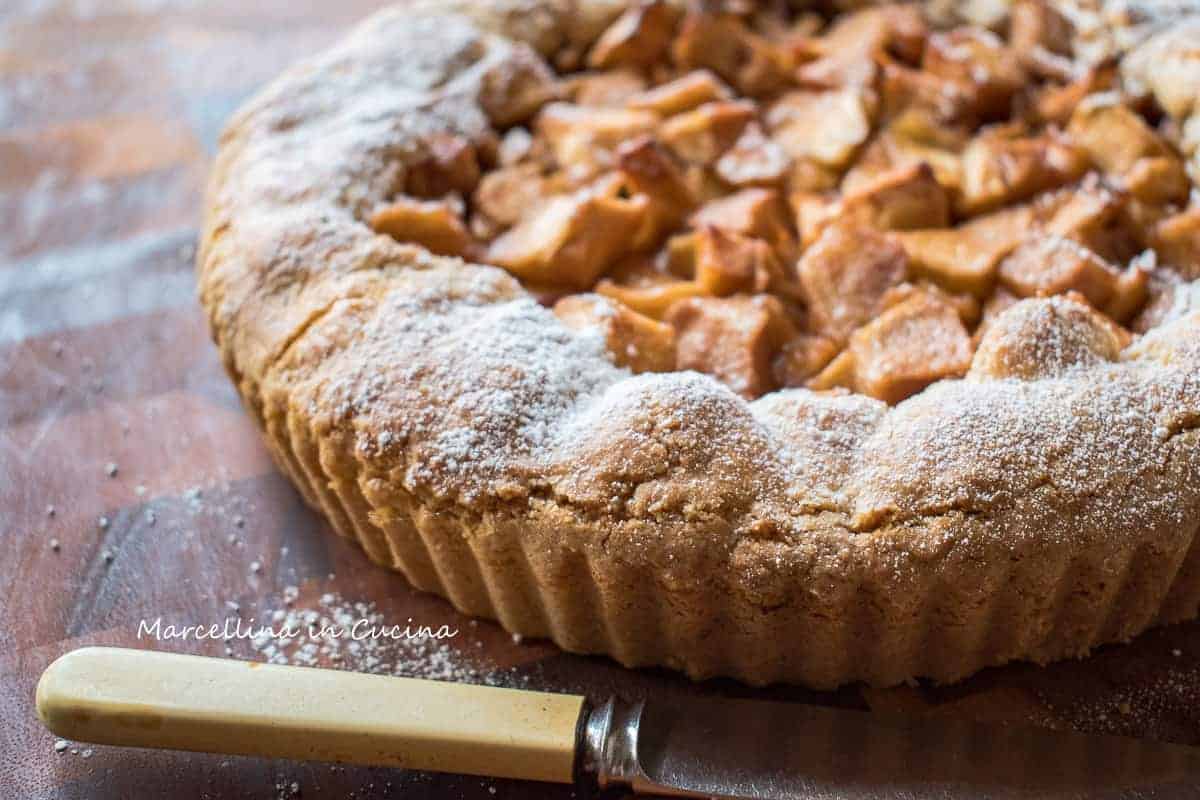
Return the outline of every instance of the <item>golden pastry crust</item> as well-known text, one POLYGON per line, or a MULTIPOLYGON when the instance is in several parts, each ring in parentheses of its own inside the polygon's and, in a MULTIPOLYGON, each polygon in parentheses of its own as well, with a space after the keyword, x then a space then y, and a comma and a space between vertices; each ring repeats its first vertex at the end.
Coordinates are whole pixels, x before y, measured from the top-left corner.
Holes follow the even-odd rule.
POLYGON ((667 665, 698 678, 726 674, 756 684, 782 681, 829 687, 856 680, 887 686, 919 675, 947 682, 1013 658, 1049 662, 1198 613, 1200 593, 1200 311, 1169 316, 1121 350, 1086 307, 1062 298, 1023 300, 989 323, 967 379, 939 382, 895 407, 858 395, 783 389, 749 402, 708 376, 693 373, 635 374, 612 363, 600 336, 567 327, 506 272, 431 253, 375 233, 366 222, 447 135, 481 145, 555 94, 549 59, 586 47, 618 9, 615 3, 559 0, 412 4, 378 13, 332 50, 289 71, 237 114, 222 139, 209 193, 199 266, 200 293, 224 362, 281 468, 341 535, 358 540, 369 556, 470 614, 495 618, 515 633, 549 637, 569 651, 608 653, 626 665, 667 665), (1045 355, 1034 375, 1010 368, 1020 347, 1045 355))

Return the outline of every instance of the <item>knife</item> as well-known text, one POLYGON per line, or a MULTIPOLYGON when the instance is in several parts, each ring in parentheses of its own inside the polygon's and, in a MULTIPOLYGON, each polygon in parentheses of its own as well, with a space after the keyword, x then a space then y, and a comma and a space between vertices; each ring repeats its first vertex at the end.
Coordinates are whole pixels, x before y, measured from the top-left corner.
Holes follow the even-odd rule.
POLYGON ((44 671, 37 688, 37 712, 48 729, 67 739, 104 744, 352 763, 628 789, 641 794, 730 798, 980 798, 985 797, 1108 798, 1195 797, 1200 795, 1200 749, 1149 741, 986 725, 960 720, 894 717, 787 702, 694 698, 629 703, 613 698, 591 706, 583 696, 470 685, 119 648, 87 647, 64 654, 44 671))

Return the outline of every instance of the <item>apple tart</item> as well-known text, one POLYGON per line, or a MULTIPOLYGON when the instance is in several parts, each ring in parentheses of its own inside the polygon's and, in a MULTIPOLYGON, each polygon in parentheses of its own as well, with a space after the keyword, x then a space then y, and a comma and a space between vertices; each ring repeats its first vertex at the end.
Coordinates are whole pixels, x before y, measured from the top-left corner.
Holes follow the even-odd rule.
POLYGON ((414 585, 525 636, 548 637, 567 650, 747 681, 887 685, 921 676, 946 682, 1015 658, 1047 663, 1196 614, 1200 606, 1200 243, 1200 7, 1074 2, 879 4, 645 0, 410 1, 371 17, 338 45, 289 71, 237 112, 220 141, 198 261, 200 294, 225 365, 280 467, 335 530, 414 585))

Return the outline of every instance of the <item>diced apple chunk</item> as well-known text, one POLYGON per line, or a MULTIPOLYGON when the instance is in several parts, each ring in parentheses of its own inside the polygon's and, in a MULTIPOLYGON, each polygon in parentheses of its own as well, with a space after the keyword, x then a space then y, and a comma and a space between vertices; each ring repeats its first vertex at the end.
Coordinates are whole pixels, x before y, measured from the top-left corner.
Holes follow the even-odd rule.
POLYGON ((1070 83, 1063 85, 1049 84, 1035 96, 1033 107, 1040 119, 1044 121, 1064 125, 1068 123, 1076 110, 1090 95, 1111 91, 1116 87, 1118 79, 1117 65, 1112 62, 1103 62, 1087 69, 1082 75, 1074 76, 1070 83))
POLYGON ((975 109, 981 116, 990 117, 1007 114, 1014 96, 1025 84, 1025 75, 1016 55, 992 32, 976 28, 959 28, 931 35, 924 52, 922 68, 930 74, 953 80, 969 87, 975 109))
POLYGON ((400 241, 415 243, 438 255, 473 257, 478 255, 478 247, 459 215, 446 201, 423 201, 415 198, 401 197, 372 214, 370 225, 376 232, 389 235, 400 241))
POLYGON ((795 241, 788 224, 786 209, 777 191, 761 188, 749 188, 721 197, 702 206, 691 217, 688 223, 697 228, 706 225, 712 225, 744 236, 762 239, 770 243, 782 261, 787 264, 794 259, 795 241))
POLYGON ((625 11, 603 32, 590 51, 588 57, 588 66, 598 69, 611 69, 617 67, 644 67, 652 65, 662 57, 670 44, 672 35, 679 13, 675 6, 662 0, 638 3, 625 11))
POLYGON ((1028 206, 1017 206, 979 217, 957 228, 906 231, 896 234, 911 259, 913 271, 954 292, 967 292, 980 297, 986 295, 994 284, 995 272, 1000 260, 1017 247, 1034 222, 1034 214, 1028 206))
POLYGON ((782 267, 770 246, 762 240, 745 237, 707 224, 695 233, 694 278, 709 295, 724 296, 737 293, 759 293, 771 290, 781 294, 789 290, 782 267))
POLYGON ((659 137, 682 160, 689 163, 704 166, 710 165, 735 143, 748 123, 755 118, 756 110, 754 104, 744 101, 719 101, 704 104, 697 108, 672 117, 663 122, 659 130, 659 137))
POLYGON ((675 279, 665 276, 660 281, 630 285, 622 284, 606 278, 601 280, 594 289, 597 293, 617 300, 638 312, 654 319, 663 319, 674 304, 680 301, 705 295, 704 289, 695 281, 675 279))
POLYGON ((803 386, 811 378, 827 366, 838 354, 841 345, 826 337, 813 334, 801 334, 785 342, 773 364, 774 375, 780 386, 793 387, 803 386))
POLYGON ((643 225, 648 202, 644 196, 621 198, 611 190, 612 182, 602 182, 571 194, 553 197, 535 214, 527 218, 492 242, 487 253, 487 260, 508 270, 518 277, 535 284, 589 289, 615 260, 629 251, 643 225))
POLYGON ((944 227, 950 225, 950 198, 944 188, 936 181, 932 170, 926 163, 918 163, 891 171, 845 195, 832 213, 839 219, 844 219, 865 227, 870 226, 880 230, 891 231, 944 227))
POLYGON ((918 60, 925 44, 927 28, 920 9, 915 5, 888 4, 880 7, 866 8, 839 17, 826 35, 817 40, 820 56, 797 69, 797 78, 801 84, 818 88, 834 88, 850 86, 866 86, 872 83, 877 71, 877 59, 888 51, 897 52, 910 63, 918 60))
POLYGON ((566 96, 576 105, 590 107, 619 107, 632 98, 646 89, 646 80, 640 73, 630 70, 614 70, 581 74, 565 81, 566 96))
POLYGON ((1151 240, 1161 261, 1179 271, 1185 278, 1192 280, 1200 278, 1200 206, 1195 206, 1165 219, 1155 225, 1151 235, 1151 240))
POLYGON ((972 350, 970 338, 958 314, 952 307, 927 296, 919 295, 889 309, 853 334, 847 349, 808 384, 813 389, 827 389, 842 386, 892 404, 900 402, 938 380, 964 375, 971 364, 972 350))
POLYGON ((1043 227, 1046 233, 1066 237, 1078 242, 1108 260, 1118 263, 1127 261, 1143 249, 1142 235, 1130 214, 1129 195, 1115 191, 1098 179, 1093 172, 1078 184, 1049 197, 1034 207, 1046 218, 1043 227))
POLYGON ((484 175, 472 198, 475 212, 484 216, 492 226, 498 229, 508 228, 536 209, 544 200, 547 194, 547 181, 537 163, 519 163, 512 166, 504 167, 484 175))
POLYGON ((630 98, 627 105, 632 109, 654 112, 665 117, 676 115, 711 102, 730 100, 734 97, 728 86, 709 70, 699 69, 688 73, 676 79, 652 88, 630 98))
POLYGON ((785 51, 748 29, 741 19, 731 14, 714 14, 696 10, 688 12, 680 26, 672 48, 673 60, 685 69, 707 68, 738 88, 744 95, 757 96, 776 91, 786 84, 792 65, 785 51))
POLYGON ((594 108, 562 103, 552 103, 542 110, 535 122, 536 131, 550 146, 560 167, 590 175, 609 166, 611 154, 622 142, 653 131, 659 123, 658 115, 651 112, 618 108, 594 108))
POLYGON ((739 296, 725 298, 697 298, 681 301, 670 308, 666 319, 677 331, 677 369, 694 370, 712 375, 746 398, 758 397, 776 387, 771 367, 773 358, 781 345, 795 334, 783 304, 771 295, 739 296))
POLYGON ((757 123, 751 122, 743 130, 739 138, 716 162, 715 169, 718 176, 727 183, 736 187, 779 184, 787 178, 793 161, 776 142, 768 138, 757 123))
POLYGON ((1055 8, 1052 0, 1017 0, 1012 4, 1009 37, 1011 47, 1023 64, 1035 70, 1046 64, 1049 56, 1068 56, 1073 33, 1071 23, 1055 8))
POLYGON ((903 248, 892 239, 871 229, 837 224, 828 227, 814 245, 807 249, 798 262, 798 277, 801 293, 808 309, 810 330, 837 342, 845 342, 853 331, 883 311, 883 299, 889 289, 900 284, 908 277, 908 262, 903 248))
POLYGON ((882 307, 886 309, 905 302, 915 296, 922 295, 954 309, 965 326, 971 328, 980 320, 982 309, 980 301, 970 293, 952 293, 929 281, 904 282, 888 290, 882 300, 882 307))
POLYGON ((476 146, 464 137, 451 134, 438 134, 430 138, 426 155, 411 166, 405 178, 405 193, 419 198, 436 199, 453 192, 466 193, 473 191, 481 175, 476 146))
POLYGON ((1088 154, 1097 165, 1107 172, 1119 176, 1134 195, 1148 202, 1164 203, 1186 199, 1191 185, 1182 161, 1156 132, 1152 130, 1140 116, 1124 105, 1115 103, 1084 102, 1075 110, 1067 132, 1088 154))
POLYGON ((647 136, 627 142, 617 149, 616 162, 622 176, 633 191, 648 198, 649 206, 644 227, 635 244, 635 248, 642 249, 656 245, 668 232, 680 225, 696 205, 693 195, 673 157, 657 140, 647 136))
POLYGON ((554 313, 564 324, 575 330, 598 329, 604 338, 605 345, 616 363, 635 372, 669 371, 675 368, 675 331, 671 326, 636 312, 618 301, 596 294, 579 294, 563 298, 554 305, 554 313))
POLYGON ((1122 318, 1130 316, 1145 299, 1149 274, 1136 267, 1122 271, 1079 243, 1060 236, 1037 234, 1031 237, 1000 263, 998 275, 1005 287, 1020 297, 1048 296, 1077 291, 1094 307, 1112 312, 1122 318))
POLYGON ((768 111, 766 119, 772 138, 791 157, 797 159, 810 158, 824 165, 835 168, 845 167, 859 147, 866 141, 871 132, 871 117, 864 92, 855 87, 827 92, 795 91, 783 95, 768 111))
POLYGON ((1066 184, 1081 177, 1088 167, 1088 158, 1082 150, 1052 131, 1033 136, 1017 136, 1001 131, 982 134, 973 139, 964 151, 962 161, 961 212, 970 215, 1029 198, 1039 192, 1066 184))

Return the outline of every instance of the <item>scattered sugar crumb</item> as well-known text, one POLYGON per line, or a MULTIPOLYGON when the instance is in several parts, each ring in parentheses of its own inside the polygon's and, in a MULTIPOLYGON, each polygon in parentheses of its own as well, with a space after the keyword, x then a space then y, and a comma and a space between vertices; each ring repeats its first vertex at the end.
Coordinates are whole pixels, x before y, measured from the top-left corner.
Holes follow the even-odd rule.
POLYGON ((510 670, 491 669, 462 653, 457 644, 457 636, 444 635, 439 638, 439 633, 459 633, 450 628, 442 632, 434 621, 390 619, 371 602, 349 601, 335 593, 323 593, 311 607, 295 607, 299 589, 289 585, 283 592, 283 607, 262 613, 255 625, 269 625, 273 631, 263 631, 249 640, 254 652, 269 663, 308 666, 324 665, 361 672, 493 685, 514 685, 525 681, 510 670), (367 635, 356 638, 330 635, 335 630, 351 631, 357 623, 361 631, 407 631, 411 635, 367 635), (294 635, 280 635, 282 631, 292 631, 294 635))

